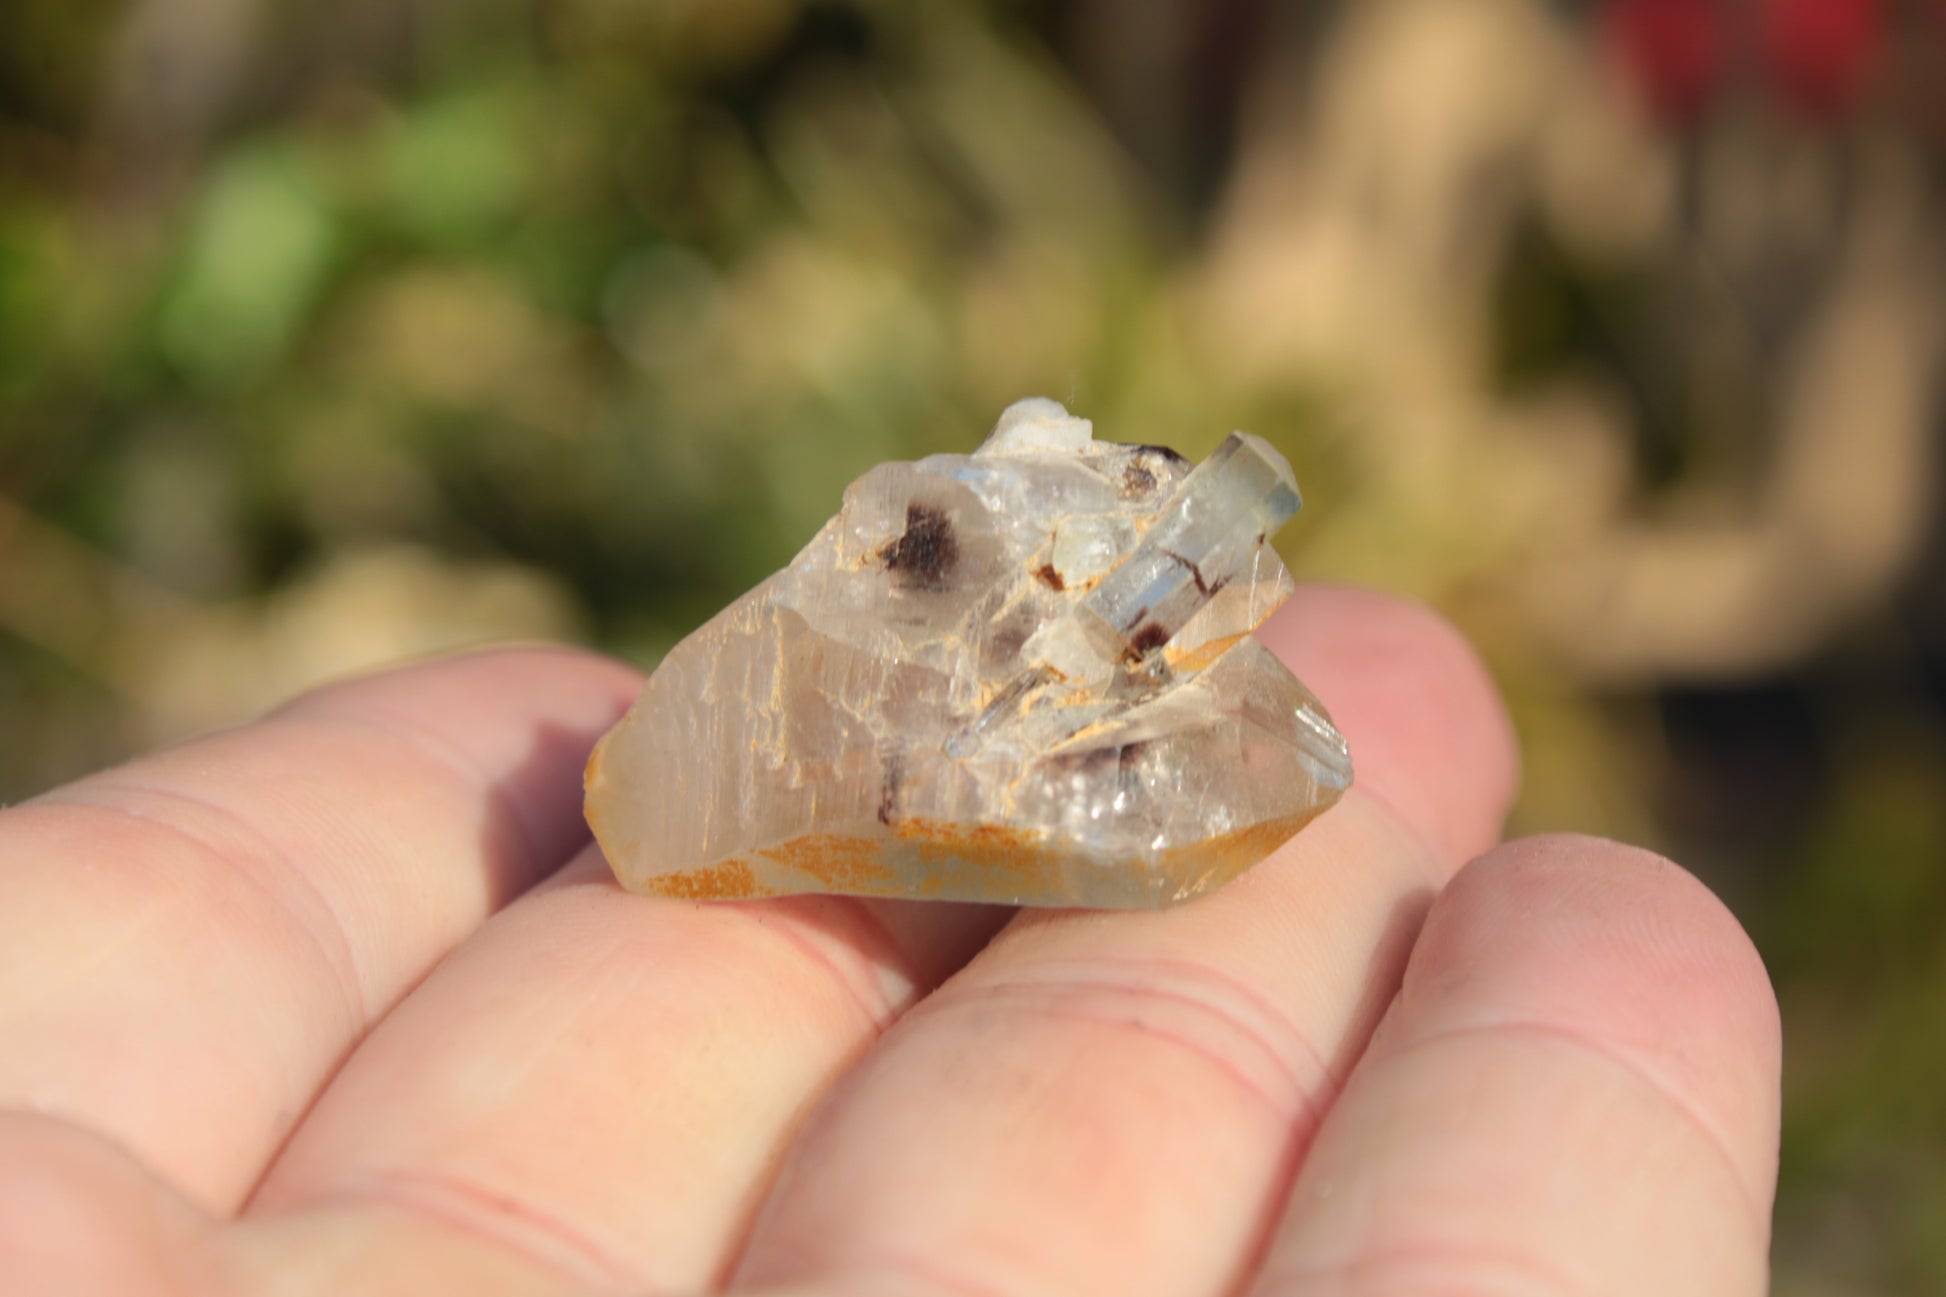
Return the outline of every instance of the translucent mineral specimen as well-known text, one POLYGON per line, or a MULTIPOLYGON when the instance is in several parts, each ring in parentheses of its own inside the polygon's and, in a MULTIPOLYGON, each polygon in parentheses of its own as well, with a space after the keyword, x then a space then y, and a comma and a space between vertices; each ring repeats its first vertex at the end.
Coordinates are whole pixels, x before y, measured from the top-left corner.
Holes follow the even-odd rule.
POLYGON ((847 489, 842 508, 794 561, 670 651, 630 713, 599 744, 587 768, 587 816, 619 879, 636 892, 716 899, 814 891, 1048 905, 1151 908, 1191 897, 1236 876, 1337 800, 1352 778, 1347 747, 1316 698, 1248 634, 1293 588, 1267 538, 1300 508, 1289 465, 1261 439, 1238 432, 1194 469, 1169 449, 1095 442, 1090 424, 1039 398, 1012 405, 977 452, 877 466, 847 489))

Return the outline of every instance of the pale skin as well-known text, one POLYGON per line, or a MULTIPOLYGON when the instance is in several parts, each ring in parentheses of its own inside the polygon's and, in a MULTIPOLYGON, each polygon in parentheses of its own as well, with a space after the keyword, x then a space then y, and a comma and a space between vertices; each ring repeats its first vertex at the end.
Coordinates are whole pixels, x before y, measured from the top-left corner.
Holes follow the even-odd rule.
POLYGON ((1307 587, 1260 633, 1327 702, 1353 744, 1359 783, 1343 803, 1229 888, 1166 913, 1045 912, 832 898, 720 903, 638 898, 615 887, 580 822, 579 763, 640 686, 628 668, 569 650, 507 650, 423 664, 325 689, 254 725, 152 755, 0 813, 0 1273, 18 1294, 535 1294, 752 1292, 794 1297, 1182 1297, 1453 1293, 1732 1297, 1763 1292, 1777 1148, 1780 1033, 1762 962, 1723 905, 1675 864, 1609 841, 1561 836, 1496 845, 1518 772, 1502 707, 1470 649, 1430 613, 1359 591, 1307 587))

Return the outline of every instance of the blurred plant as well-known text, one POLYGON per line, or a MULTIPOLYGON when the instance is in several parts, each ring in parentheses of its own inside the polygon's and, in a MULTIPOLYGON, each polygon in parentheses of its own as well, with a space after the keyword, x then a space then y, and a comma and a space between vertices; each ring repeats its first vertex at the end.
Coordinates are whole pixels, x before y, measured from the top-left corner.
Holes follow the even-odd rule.
POLYGON ((1482 644, 1513 700, 1529 761, 1523 827, 1575 826, 1684 847, 1744 907, 1777 967, 1794 1033, 1838 1062, 1794 1066, 1781 1291, 1854 1280, 1889 1291, 1940 1286, 1946 1265, 1917 1227, 1861 1211, 1892 1185, 1914 1203, 1946 1200, 1945 1057, 1915 1042, 1938 1005, 1939 719, 1907 677, 1899 743, 1859 694, 1919 650, 1888 621, 1930 546, 1937 552, 1937 126, 1924 93, 1946 59, 1940 9, 1850 0, 1605 0, 1578 26, 1536 0, 1381 0, 1323 8, 1234 0, 903 5, 888 1, 350 0, 323 10, 243 0, 132 0, 120 7, 22 0, 0 8, 0 717, 0 799, 25 793, 145 742, 232 720, 309 681, 396 655, 496 635, 578 635, 645 661, 787 557, 870 462, 965 447, 1010 399, 1035 392, 1069 401, 1108 435, 1205 451, 1233 426, 1267 433, 1291 455, 1313 505, 1292 531, 1297 570, 1412 592, 1452 612, 1482 644), (1728 796, 1679 701, 1683 688, 1812 674, 1814 774, 1728 796))

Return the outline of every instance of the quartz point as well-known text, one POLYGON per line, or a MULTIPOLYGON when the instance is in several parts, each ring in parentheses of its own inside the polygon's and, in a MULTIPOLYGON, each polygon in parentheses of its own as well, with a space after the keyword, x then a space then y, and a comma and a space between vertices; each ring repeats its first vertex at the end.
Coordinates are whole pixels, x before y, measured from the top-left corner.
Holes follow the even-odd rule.
POLYGON ((1338 800, 1353 777, 1347 747, 1317 698, 1249 634, 1294 588, 1269 538, 1301 505, 1286 461, 1262 439, 1237 432, 1195 468, 1169 449, 1094 441, 1091 424, 1046 399, 1013 404, 976 452, 879 465, 848 487, 841 510, 791 563, 670 650, 633 708, 597 745, 586 774, 588 820, 620 881, 634 892, 699 899, 815 892, 1107 908, 1162 907, 1212 889, 1249 867, 1338 800))

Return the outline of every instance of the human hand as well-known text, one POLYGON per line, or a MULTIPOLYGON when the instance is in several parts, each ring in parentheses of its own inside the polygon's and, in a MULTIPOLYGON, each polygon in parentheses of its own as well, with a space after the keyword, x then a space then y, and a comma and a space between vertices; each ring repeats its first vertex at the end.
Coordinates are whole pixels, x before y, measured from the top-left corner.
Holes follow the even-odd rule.
POLYGON ((1165 913, 1036 912, 820 897, 716 904, 638 898, 617 889, 580 824, 579 764, 639 685, 625 668, 570 651, 501 651, 418 666, 325 689, 258 724, 135 761, 0 814, 0 1276, 17 1294, 562 1294, 731 1290, 809 1297, 1422 1293, 1753 1294, 1762 1292, 1777 1141, 1778 1025, 1763 966, 1733 919, 1701 885, 1667 861, 1604 841, 1559 837, 1492 847, 1517 777, 1509 727, 1469 649, 1427 613, 1356 591, 1307 588, 1262 634, 1325 699, 1352 742, 1359 782, 1341 805, 1229 888, 1165 913))

